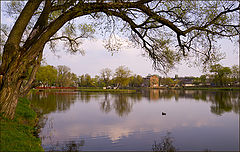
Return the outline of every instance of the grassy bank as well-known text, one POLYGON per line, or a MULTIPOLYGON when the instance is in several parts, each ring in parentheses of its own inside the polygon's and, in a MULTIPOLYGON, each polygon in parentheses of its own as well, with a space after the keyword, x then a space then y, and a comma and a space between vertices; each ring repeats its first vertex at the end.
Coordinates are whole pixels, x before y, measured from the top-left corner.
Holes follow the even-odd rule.
POLYGON ((119 92, 132 93, 137 91, 135 90, 121 89, 91 89, 93 88, 89 89, 77 88, 79 89, 75 89, 78 91, 87 92, 119 92))
POLYGON ((185 87, 183 88, 180 89, 191 90, 240 90, 240 87, 185 87))
POLYGON ((0 151, 43 151, 43 148, 41 147, 41 143, 40 139, 34 136, 35 128, 37 121, 37 114, 32 110, 30 106, 30 102, 26 99, 24 98, 20 98, 16 110, 15 119, 11 120, 4 118, 0 118, 1 120, 1 133, 0 137, 1 141, 0 144, 0 151))
POLYGON ((223 90, 227 91, 236 90, 234 91, 240 90, 240 87, 160 87, 158 88, 150 88, 153 89, 166 89, 181 90, 223 90))
POLYGON ((88 92, 118 92, 131 93, 136 92, 136 90, 124 89, 110 89, 94 88, 79 88, 75 89, 34 89, 30 90, 33 92, 44 91, 52 92, 50 91, 73 91, 88 92))

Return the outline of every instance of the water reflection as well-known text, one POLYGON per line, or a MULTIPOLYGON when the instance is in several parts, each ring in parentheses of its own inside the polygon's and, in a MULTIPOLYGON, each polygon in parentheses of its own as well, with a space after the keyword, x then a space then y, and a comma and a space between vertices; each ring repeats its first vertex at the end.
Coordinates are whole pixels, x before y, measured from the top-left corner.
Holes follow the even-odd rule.
POLYGON ((178 90, 166 90, 151 89, 147 90, 143 90, 142 93, 129 94, 123 93, 113 93, 115 94, 107 93, 83 92, 39 92, 36 94, 32 94, 30 98, 34 106, 38 108, 44 114, 45 114, 57 111, 65 111, 69 109, 71 105, 78 101, 82 102, 87 103, 93 100, 101 101, 99 106, 101 111, 105 113, 109 113, 109 112, 114 110, 118 116, 122 117, 123 116, 127 116, 132 110, 134 104, 141 101, 143 97, 144 98, 148 98, 149 102, 157 102, 161 99, 166 99, 163 101, 167 101, 173 99, 177 102, 180 99, 193 99, 197 101, 202 100, 200 101, 209 102, 213 105, 210 106, 211 112, 217 115, 220 115, 226 112, 232 112, 239 113, 240 105, 239 101, 240 99, 240 95, 238 91, 212 91, 178 90), (101 96, 104 95, 104 98, 101 96))
POLYGON ((104 94, 104 98, 100 104, 100 108, 102 112, 108 113, 113 110, 118 114, 118 116, 122 117, 123 116, 127 116, 131 111, 134 103, 140 101, 141 99, 141 94, 128 94, 128 95, 121 93, 117 94, 113 94, 115 95, 113 96, 109 94, 104 94))
POLYGON ((56 151, 74 152, 77 152, 82 151, 82 147, 84 146, 85 142, 84 140, 79 140, 79 141, 75 139, 74 140, 70 141, 72 140, 68 141, 63 141, 59 142, 59 141, 55 144, 51 145, 47 145, 49 146, 45 148, 49 149, 47 151, 55 152, 56 151))
POLYGON ((90 150, 94 151, 99 150, 127 150, 158 151, 163 150, 164 145, 170 149, 174 150, 189 150, 187 151, 208 149, 215 150, 236 150, 238 142, 238 132, 239 92, 235 91, 195 91, 189 90, 185 91, 181 90, 145 90, 139 93, 107 93, 85 92, 40 92, 37 94, 32 94, 30 98, 33 105, 42 111, 44 117, 40 121, 41 130, 40 135, 42 142, 43 148, 48 151, 85 151, 90 150), (166 117, 161 115, 163 111, 167 113, 166 117), (171 131, 171 135, 166 133, 167 130, 171 131), (160 142, 159 137, 164 137, 160 142), (174 136, 174 142, 171 141, 174 136))
POLYGON ((232 111, 236 113, 239 113, 240 105, 240 93, 237 91, 216 91, 196 90, 161 90, 153 89, 151 90, 145 91, 144 95, 148 96, 149 101, 156 101, 159 99, 170 99, 174 98, 176 102, 177 101, 181 98, 190 99, 195 99, 196 101, 200 100, 206 102, 210 102, 212 103, 211 108, 211 112, 215 114, 220 115, 224 113, 225 112, 230 112, 232 111))
POLYGON ((31 94, 30 97, 29 97, 32 102, 33 105, 43 114, 47 114, 52 112, 61 111, 65 111, 69 109, 71 105, 72 104, 76 101, 77 97, 78 97, 76 92, 38 92, 35 94, 31 94))
POLYGON ((239 113, 240 104, 239 101, 239 95, 235 94, 232 92, 215 92, 215 94, 211 96, 209 96, 209 99, 212 103, 211 108, 211 112, 216 114, 219 115, 223 114, 225 112, 229 112, 234 111, 235 113, 239 113))
POLYGON ((171 136, 171 132, 167 132, 166 136, 162 137, 162 138, 160 142, 154 141, 154 145, 153 143, 152 148, 153 152, 175 152, 176 150, 176 149, 173 144, 174 140, 175 139, 171 136))

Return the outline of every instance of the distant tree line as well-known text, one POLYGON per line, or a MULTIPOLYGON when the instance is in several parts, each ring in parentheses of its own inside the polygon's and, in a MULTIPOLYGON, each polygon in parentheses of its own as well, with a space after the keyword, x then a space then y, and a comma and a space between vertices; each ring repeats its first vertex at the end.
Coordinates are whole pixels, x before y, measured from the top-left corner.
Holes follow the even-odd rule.
MULTIPOLYGON (((208 74, 201 75, 200 77, 184 77, 185 80, 191 80, 192 84, 196 86, 210 86, 208 85, 215 86, 240 86, 240 75, 239 66, 237 65, 235 65, 231 67, 225 67, 219 64, 217 64, 210 66, 208 73, 208 74)), ((160 84, 164 85, 168 85, 172 86, 177 85, 177 84, 181 86, 184 81, 181 81, 181 77, 180 79, 176 74, 174 78, 160 78, 160 84)))
MULTIPOLYGON (((36 78, 34 82, 34 86, 41 86, 48 87, 52 86, 61 87, 100 87, 113 88, 138 87, 149 86, 145 84, 151 82, 145 80, 148 78, 144 78, 140 75, 132 74, 128 67, 124 66, 120 66, 113 71, 111 69, 107 68, 100 70, 99 74, 92 78, 89 74, 85 74, 78 76, 74 73, 72 73, 70 68, 64 65, 60 65, 56 67, 49 65, 41 65, 36 75, 36 78)), ((186 79, 190 79, 192 83, 196 86, 200 85, 204 86, 208 85, 219 86, 230 86, 239 85, 239 66, 235 65, 231 67, 225 67, 219 64, 211 66, 209 70, 209 74, 202 75, 199 77, 183 77, 186 79)), ((166 78, 159 77, 159 84, 163 86, 171 86, 182 85, 183 81, 176 75, 175 78, 166 77, 166 78)))
POLYGON ((128 67, 122 66, 117 67, 114 72, 111 69, 107 68, 102 69, 99 74, 92 78, 89 74, 85 74, 78 76, 74 73, 72 73, 70 68, 64 65, 60 65, 56 67, 49 65, 44 65, 39 68, 39 69, 36 75, 36 78, 34 82, 34 86, 41 86, 48 87, 52 86, 61 87, 102 87, 110 88, 117 87, 115 88, 134 87, 141 87, 143 82, 143 80, 142 76, 134 74, 130 71, 128 67))

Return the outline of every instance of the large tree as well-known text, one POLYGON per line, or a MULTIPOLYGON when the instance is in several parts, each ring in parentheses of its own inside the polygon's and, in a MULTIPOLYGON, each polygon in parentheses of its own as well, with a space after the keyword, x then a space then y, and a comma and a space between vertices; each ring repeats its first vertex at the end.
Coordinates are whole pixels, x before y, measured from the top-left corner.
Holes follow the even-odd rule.
POLYGON ((37 86, 41 85, 46 86, 48 87, 56 84, 57 76, 57 69, 55 67, 48 65, 44 66, 42 66, 39 68, 37 73, 36 74, 36 78, 35 82, 37 86))
POLYGON ((58 66, 57 67, 57 85, 61 87, 68 86, 69 86, 69 82, 71 78, 71 74, 70 70, 71 70, 70 68, 64 65, 60 65, 58 66))
POLYGON ((107 68, 105 68, 100 71, 100 75, 105 85, 105 86, 109 86, 110 77, 112 76, 112 72, 111 69, 107 68))
POLYGON ((236 84, 240 85, 240 69, 239 65, 235 65, 231 67, 231 72, 232 70, 231 77, 233 84, 235 84, 236 86, 236 84))
POLYGON ((47 43, 54 47, 54 40, 62 40, 69 45, 70 50, 78 51, 79 42, 79 38, 88 37, 92 30, 89 26, 78 22, 79 26, 74 26, 75 19, 87 16, 98 23, 95 28, 100 27, 100 30, 105 30, 111 38, 105 46, 109 49, 114 51, 121 46, 120 41, 112 41, 117 38, 113 33, 122 32, 122 36, 126 37, 136 45, 141 47, 146 51, 146 55, 152 59, 154 67, 158 70, 166 70, 173 67, 174 63, 188 57, 195 56, 200 62, 205 64, 215 60, 219 57, 216 53, 216 41, 220 38, 232 38, 238 36, 239 32, 239 2, 222 0, 216 1, 200 1, 180 0, 176 1, 150 0, 29 0, 26 2, 12 2, 15 12, 19 12, 18 17, 8 35, 3 51, 0 69, 0 110, 3 115, 8 117, 13 118, 19 95, 22 93, 21 88, 29 87, 39 66, 43 51, 47 43), (32 67, 32 73, 28 83, 23 83, 28 69, 32 67), (59 33, 64 26, 66 32, 59 33), (80 29, 80 35, 75 30, 80 29))
POLYGON ((128 85, 130 81, 131 72, 128 67, 122 66, 118 66, 120 67, 116 68, 114 75, 114 78, 113 78, 118 88, 120 87, 124 87, 128 85))
POLYGON ((230 68, 228 67, 223 67, 222 65, 218 64, 214 65, 212 65, 210 69, 210 73, 211 72, 215 74, 214 76, 214 80, 217 86, 218 85, 222 86, 224 85, 228 85, 225 83, 229 82, 228 83, 231 81, 227 81, 228 78, 231 73, 232 73, 230 68))

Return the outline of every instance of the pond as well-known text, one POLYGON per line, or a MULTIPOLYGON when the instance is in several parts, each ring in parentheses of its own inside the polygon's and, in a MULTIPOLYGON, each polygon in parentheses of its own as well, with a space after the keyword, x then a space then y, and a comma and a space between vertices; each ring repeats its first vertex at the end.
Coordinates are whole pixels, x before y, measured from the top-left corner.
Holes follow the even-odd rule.
POLYGON ((71 151, 75 150, 84 151, 92 151, 97 150, 102 151, 121 150, 150 151, 156 151, 163 148, 163 143, 167 143, 169 147, 178 151, 204 151, 208 150, 219 151, 235 151, 239 150, 239 123, 240 93, 237 91, 220 91, 178 90, 163 90, 152 89, 148 90, 142 90, 136 93, 111 93, 81 92, 42 92, 32 93, 30 97, 32 103, 43 115, 39 123, 41 130, 39 134, 44 150, 49 151, 71 151))

